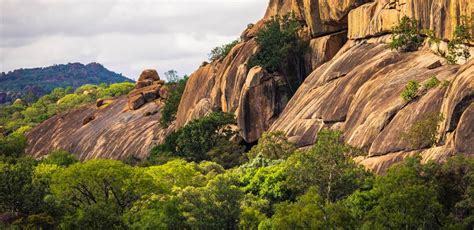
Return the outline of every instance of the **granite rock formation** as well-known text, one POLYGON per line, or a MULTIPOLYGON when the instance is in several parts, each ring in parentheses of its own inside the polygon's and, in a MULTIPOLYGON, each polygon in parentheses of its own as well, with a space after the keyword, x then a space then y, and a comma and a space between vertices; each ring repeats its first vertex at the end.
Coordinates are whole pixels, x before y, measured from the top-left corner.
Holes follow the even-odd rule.
MULTIPOLYGON (((187 122, 218 110, 235 113, 242 138, 249 143, 255 143, 263 132, 280 130, 285 132, 289 139, 300 147, 307 147, 315 143, 319 131, 324 128, 342 130, 345 142, 368 152, 368 156, 356 158, 357 162, 379 173, 383 173, 389 166, 410 156, 420 153, 424 162, 431 160, 441 161, 455 154, 474 156, 474 58, 461 65, 448 65, 444 59, 433 52, 426 43, 419 51, 404 53, 389 49, 390 29, 404 16, 417 18, 420 28, 433 30, 435 35, 446 41, 452 38, 453 30, 461 21, 462 16, 474 16, 474 4, 469 0, 272 0, 263 19, 247 27, 241 36, 241 40, 225 58, 210 63, 204 62, 189 78, 178 109, 176 122, 166 131, 157 126, 161 98, 167 98, 168 90, 154 71, 145 71, 137 83, 137 88, 126 97, 117 98, 107 106, 86 106, 72 112, 56 116, 41 124, 28 134, 30 145, 27 152, 38 157, 54 148, 62 148, 79 154, 82 159, 101 158, 123 159, 129 156, 145 157, 153 143, 159 143, 171 130, 184 126, 187 122), (267 20, 274 16, 281 16, 292 12, 303 25, 302 38, 309 42, 309 48, 304 57, 304 81, 294 94, 282 90, 286 73, 270 73, 257 66, 249 69, 247 62, 258 49, 255 36, 267 20), (440 113, 444 118, 438 128, 435 146, 414 146, 401 136, 428 114, 440 113), (413 101, 406 102, 400 96, 408 81, 417 80, 422 86, 434 76, 444 83, 434 88, 421 88, 413 101)), ((474 49, 471 44, 470 51, 474 55, 474 49)))

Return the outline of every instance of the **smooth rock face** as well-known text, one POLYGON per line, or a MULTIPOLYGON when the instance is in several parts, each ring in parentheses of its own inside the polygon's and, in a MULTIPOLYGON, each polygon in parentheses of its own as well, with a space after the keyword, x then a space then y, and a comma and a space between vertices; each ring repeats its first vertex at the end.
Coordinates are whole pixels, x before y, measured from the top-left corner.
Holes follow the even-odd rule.
POLYGON ((241 128, 243 137, 247 142, 255 142, 270 126, 283 109, 286 104, 286 100, 280 97, 285 97, 285 93, 279 93, 278 88, 278 81, 281 76, 268 74, 262 67, 256 66, 249 71, 242 92, 236 114, 238 126, 241 128))
POLYGON ((465 154, 470 156, 474 156, 474 103, 471 103, 467 109, 463 113, 460 119, 458 127, 456 131, 455 142, 455 148, 456 152, 465 154))
POLYGON ((310 40, 309 47, 309 51, 306 58, 305 57, 306 63, 306 69, 313 70, 315 69, 324 63, 332 59, 340 49, 344 45, 347 40, 347 31, 341 32, 317 38, 310 40))
MULTIPOLYGON (((451 39, 456 26, 460 24, 460 17, 465 16, 473 17, 474 13, 474 2, 470 0, 376 0, 352 10, 349 14, 348 26, 349 30, 348 37, 351 39, 357 39, 375 36, 390 32, 392 27, 397 24, 404 15, 418 20, 420 29, 430 29, 434 31, 436 36, 443 39, 451 39)), ((471 34, 474 34, 474 27, 471 26, 471 34)))
POLYGON ((169 131, 159 128, 160 113, 155 112, 161 107, 154 103, 148 103, 139 110, 124 110, 127 105, 127 99, 125 95, 114 100, 106 107, 102 108, 98 108, 94 105, 84 106, 68 113, 55 116, 38 125, 27 134, 28 141, 27 154, 39 158, 51 151, 57 149, 63 149, 76 154, 81 160, 101 158, 124 160, 131 156, 142 158, 148 156, 150 150, 154 144, 161 142, 169 131), (94 118, 88 119, 87 123, 83 125, 83 118, 94 118), (143 116, 145 112, 150 112, 150 116, 143 116))
MULTIPOLYGON (((368 42, 348 42, 333 59, 318 68, 309 76, 291 99, 282 113, 269 129, 271 131, 280 130, 285 132, 291 141, 301 147, 313 144, 317 137, 317 132, 324 127, 342 130, 346 143, 369 152, 369 157, 364 161, 366 166, 377 171, 383 171, 391 164, 406 157, 414 149, 400 137, 415 123, 427 114, 441 112, 446 119, 446 129, 440 129, 439 136, 445 139, 454 131, 459 138, 459 143, 457 151, 473 148, 470 139, 472 135, 472 112, 466 108, 474 102, 474 70, 472 61, 460 67, 456 65, 446 65, 433 68, 433 64, 442 59, 427 50, 409 53, 401 53, 390 50, 386 44, 366 41, 368 42), (417 80, 423 86, 434 75, 441 81, 452 81, 451 87, 436 87, 422 92, 420 97, 408 103, 404 102, 400 96, 408 81, 417 80)), ((430 159, 445 159, 441 156, 448 155, 453 152, 453 143, 441 142, 446 151, 430 151, 430 159)))

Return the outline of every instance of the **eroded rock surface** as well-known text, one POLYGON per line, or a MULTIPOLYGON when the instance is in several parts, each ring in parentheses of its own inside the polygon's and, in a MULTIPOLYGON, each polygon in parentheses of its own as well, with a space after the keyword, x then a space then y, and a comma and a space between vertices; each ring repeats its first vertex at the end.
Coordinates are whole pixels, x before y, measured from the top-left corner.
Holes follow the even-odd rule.
POLYGON ((101 158, 116 159, 126 159, 131 156, 142 158, 148 156, 150 150, 154 144, 161 142, 169 130, 164 130, 159 127, 159 123, 160 113, 159 114, 160 104, 148 103, 138 110, 127 110, 128 103, 126 95, 112 100, 106 108, 98 108, 94 105, 85 106, 67 113, 55 116, 42 123, 37 126, 27 134, 28 142, 28 146, 26 152, 32 156, 40 158, 49 152, 56 149, 62 149, 76 154, 81 160, 101 158), (150 116, 144 116, 145 112, 150 112, 150 116))
MULTIPOLYGON (((474 2, 471 0, 375 0, 375 1, 365 4, 349 12, 348 28, 349 28, 348 38, 353 39, 357 39, 375 36, 390 32, 392 27, 397 24, 404 15, 418 20, 420 29, 430 29, 434 31, 436 36, 443 39, 451 39, 456 26, 461 23, 461 17, 466 16, 471 18, 474 14, 474 2)), ((474 27, 471 27, 471 34, 474 34, 474 27)))

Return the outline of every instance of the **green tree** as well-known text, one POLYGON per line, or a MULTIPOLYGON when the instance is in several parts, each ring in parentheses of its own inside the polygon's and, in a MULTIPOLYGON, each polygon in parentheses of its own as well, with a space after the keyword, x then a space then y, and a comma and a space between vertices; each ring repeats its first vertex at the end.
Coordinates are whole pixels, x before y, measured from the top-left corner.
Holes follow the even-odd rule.
POLYGON ((392 40, 389 46, 393 49, 399 49, 403 51, 415 51, 420 47, 424 40, 420 35, 421 33, 418 27, 418 20, 414 19, 404 16, 400 21, 398 25, 392 27, 392 40))
POLYGON ((66 167, 73 164, 78 162, 79 161, 76 156, 64 150, 57 150, 50 152, 42 161, 43 163, 48 164, 52 164, 66 167))
POLYGON ((161 110, 160 124, 162 128, 167 128, 171 122, 175 120, 181 98, 184 92, 186 85, 187 79, 189 79, 185 76, 184 78, 172 83, 167 86, 170 90, 169 96, 168 97, 165 102, 161 110))
POLYGON ((247 155, 252 159, 260 155, 265 158, 275 160, 288 158, 296 150, 296 146, 292 143, 288 141, 284 133, 280 131, 274 132, 265 132, 259 140, 257 145, 250 150, 247 155))
POLYGON ((217 145, 222 138, 226 138, 229 139, 234 134, 231 130, 226 128, 227 125, 235 123, 235 119, 233 114, 218 112, 214 112, 202 118, 191 121, 185 126, 179 129, 174 133, 168 136, 163 144, 155 147, 153 151, 156 155, 160 155, 160 154, 177 156, 185 158, 186 160, 199 162, 205 160, 209 160, 209 156, 207 154, 211 149, 217 145))
POLYGON ((165 190, 154 183, 152 177, 146 174, 139 168, 134 168, 118 161, 106 160, 93 160, 80 164, 74 164, 65 169, 59 174, 54 174, 52 180, 51 189, 54 196, 70 210, 66 214, 64 223, 66 228, 77 226, 82 226, 82 228, 120 228, 123 224, 121 218, 122 214, 132 207, 133 203, 142 196, 155 191, 157 192, 165 190), (101 221, 96 224, 95 219, 100 216, 101 221))
POLYGON ((27 142, 26 138, 21 134, 14 133, 5 137, 1 136, 0 137, 0 155, 10 157, 17 157, 21 156, 24 152, 27 142))
POLYGON ((348 196, 371 181, 371 174, 365 171, 363 167, 356 164, 351 158, 358 155, 360 151, 349 146, 343 143, 341 139, 341 133, 337 131, 323 130, 318 133, 317 143, 308 151, 295 154, 289 158, 287 163, 288 185, 295 191, 305 192, 308 188, 313 186, 318 189, 318 192, 325 201, 335 202, 348 196))
POLYGON ((209 60, 212 61, 218 61, 224 59, 229 53, 239 42, 239 40, 235 40, 227 44, 220 46, 221 47, 216 47, 212 49, 210 54, 209 55, 209 60))

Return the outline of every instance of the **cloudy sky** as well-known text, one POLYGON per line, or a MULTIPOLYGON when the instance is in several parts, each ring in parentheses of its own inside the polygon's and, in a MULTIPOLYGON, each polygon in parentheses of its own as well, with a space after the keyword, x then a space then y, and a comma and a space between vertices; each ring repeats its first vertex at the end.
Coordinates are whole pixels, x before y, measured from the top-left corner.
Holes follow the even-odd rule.
POLYGON ((176 69, 180 75, 192 73, 206 58, 212 47, 237 39, 248 23, 253 23, 264 15, 269 0, 100 0, 0 0, 0 72, 5 72, 19 68, 39 67, 72 62, 90 63, 99 62, 109 69, 135 79, 144 68, 156 68, 161 74, 170 69, 176 69))

